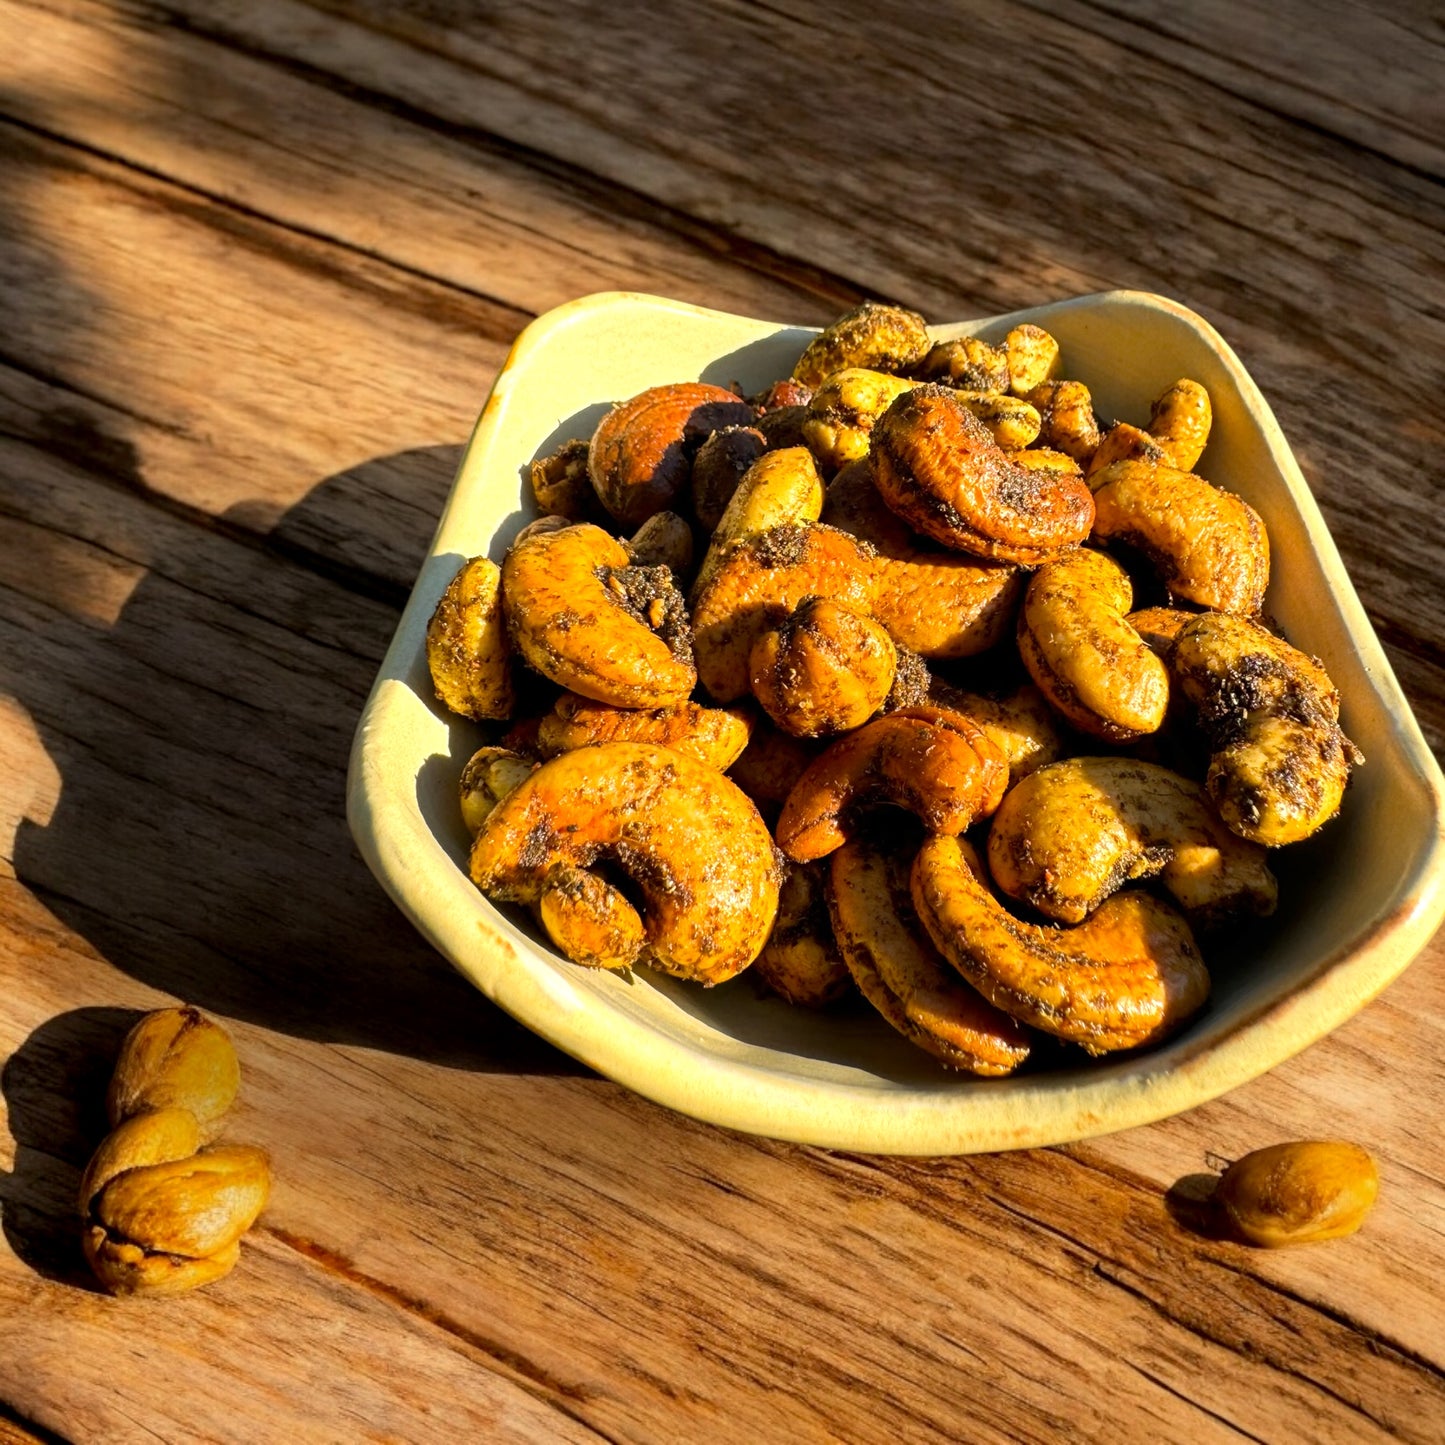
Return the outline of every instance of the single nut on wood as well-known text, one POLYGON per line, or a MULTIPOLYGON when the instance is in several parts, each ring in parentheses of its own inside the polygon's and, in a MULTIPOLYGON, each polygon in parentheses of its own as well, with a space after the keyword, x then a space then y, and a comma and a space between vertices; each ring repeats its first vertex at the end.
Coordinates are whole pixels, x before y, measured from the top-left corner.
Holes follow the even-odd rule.
POLYGON ((509 748, 494 746, 484 746, 476 751, 463 769, 459 787, 462 818, 470 834, 475 836, 496 804, 525 779, 537 767, 534 761, 509 748))
POLYGON ((1094 500, 1081 478, 1024 468, 1009 459, 951 389, 926 383, 896 399, 873 431, 871 452, 874 481, 885 502, 916 529, 945 546, 979 556, 1038 565, 1081 543, 1094 523, 1094 500))
POLYGON ((919 379, 979 392, 1007 392, 1011 384, 1007 352, 976 337, 965 337, 935 344, 914 370, 919 379))
POLYGON ((1115 463, 1096 476, 1094 536, 1098 541, 1122 543, 1141 553, 1153 566, 1161 581, 1176 597, 1222 612, 1250 615, 1260 611, 1269 579, 1270 553, 1267 533, 1260 515, 1239 497, 1216 487, 1201 477, 1166 465, 1128 461, 1115 463))
POLYGON ((1087 466, 1103 437, 1093 409, 1090 392, 1082 382, 1071 380, 1056 380, 1043 383, 1027 394, 1027 400, 1037 409, 1040 419, 1039 439, 1044 446, 1061 452, 1087 466))
POLYGON ((588 463, 592 483, 606 511, 623 523, 635 528, 656 512, 669 508, 679 492, 689 482, 694 454, 712 432, 728 426, 748 426, 753 418, 751 408, 738 396, 722 388, 701 383, 679 383, 651 388, 614 407, 599 424, 590 444, 588 463))
POLYGON ((511 652, 503 615, 501 570, 486 557, 475 557, 462 565, 441 597, 426 630, 427 661, 437 698, 451 711, 479 720, 509 718, 514 701, 511 652))
POLYGON ((927 839, 913 864, 912 895, 918 915, 937 949, 991 1002, 1020 1021, 1098 1054, 1155 1043, 1180 1027, 1206 1002, 1210 978, 1186 921, 1168 905, 1142 892, 1123 892, 1107 900, 1085 922, 1072 929, 1023 923, 1007 912, 986 886, 983 864, 967 841, 950 836, 927 839))
POLYGON ((870 435, 877 421, 897 397, 919 384, 896 375, 860 368, 850 368, 835 373, 817 390, 809 407, 809 415, 802 428, 804 440, 827 476, 849 463, 868 454, 870 435))
POLYGON ((1345 1141, 1313 1140, 1278 1144, 1251 1152, 1231 1165, 1223 1174, 1213 1197, 1235 1230, 1251 1244, 1270 1248, 1348 1236, 1358 1230, 1375 1202, 1378 1192, 1378 1171, 1374 1159, 1363 1147, 1345 1141))
POLYGON ((808 596, 789 615, 759 635, 750 652, 749 664, 753 694, 777 726, 797 737, 815 737, 859 727, 878 711, 890 693, 897 664, 897 651, 885 627, 866 614, 816 596, 808 596))
POLYGON ((886 802, 914 812, 930 832, 955 834, 997 809, 1007 784, 1008 770, 1003 757, 971 719, 927 705, 901 710, 871 722, 834 742, 807 770, 785 802, 776 830, 777 843, 789 857, 804 863, 834 852, 858 830, 860 812, 886 802))
POLYGON ((189 1005, 155 1011, 142 1017, 125 1038, 108 1091, 107 1108, 112 1127, 140 1113, 180 1107, 191 1111, 206 1138, 234 1102, 239 1086, 239 1064, 229 1036, 220 1026, 189 1005))
POLYGON ((1029 581, 1018 623, 1019 654, 1035 683, 1063 717, 1080 730, 1111 743, 1128 743, 1157 730, 1163 724, 1169 699, 1169 681, 1166 667, 1124 617, 1132 604, 1132 588, 1124 569, 1103 553, 1083 548, 1041 567, 1029 581))
POLYGON ((910 895, 909 874, 914 850, 900 845, 854 840, 836 851, 830 859, 828 898, 834 933, 849 971, 865 997, 892 1027, 948 1066, 984 1076, 1002 1076, 1011 1072, 1027 1059, 1031 1045, 1026 1030, 965 982, 932 945, 918 920, 910 895))
POLYGON ((715 709, 689 700, 663 708, 640 710, 620 709, 596 703, 572 693, 563 693, 539 723, 535 748, 546 760, 568 751, 605 742, 622 741, 645 742, 671 748, 723 771, 729 768, 747 747, 757 716, 750 704, 715 709))
POLYGON ((691 493, 694 515, 709 533, 717 527, 743 476, 768 447, 764 434, 759 428, 748 426, 731 426, 715 431, 703 444, 694 458, 691 474, 691 493))
POLYGON ((909 309, 866 301, 828 325, 806 348, 793 370, 792 378, 816 389, 832 374, 849 367, 898 373, 918 361, 929 351, 931 343, 923 317, 909 309))
POLYGON ((1060 351, 1058 343, 1052 335, 1037 325, 1026 323, 1012 329, 1006 337, 1005 346, 1009 370, 1009 387, 1016 396, 1025 396, 1051 378, 1058 363, 1060 351))
POLYGON ((94 1217, 111 1238, 136 1244, 150 1253, 173 1254, 195 1259, 215 1254, 236 1243, 261 1213, 270 1191, 269 1161, 263 1149, 247 1146, 226 1146, 207 1149, 191 1157, 129 1170, 112 1179, 98 1194, 92 1206, 94 1217))
POLYGON ((574 521, 590 521, 600 519, 604 514, 589 474, 588 465, 589 442, 584 439, 573 439, 563 443, 557 451, 529 464, 528 475, 537 509, 544 516, 555 516, 574 521))
POLYGON ((1169 465, 1186 472, 1193 471, 1206 447, 1212 426, 1212 406, 1208 392, 1200 383, 1184 378, 1174 383, 1153 403, 1147 431, 1163 447, 1169 465))
POLYGON ((667 566, 681 583, 685 581, 693 562, 694 546, 692 530, 684 518, 672 511, 662 511, 650 517, 624 545, 635 567, 667 566))
POLYGON ((847 994, 851 977, 834 939, 825 896, 824 865, 787 861, 774 929, 752 969, 770 989, 797 1007, 823 1008, 847 994))

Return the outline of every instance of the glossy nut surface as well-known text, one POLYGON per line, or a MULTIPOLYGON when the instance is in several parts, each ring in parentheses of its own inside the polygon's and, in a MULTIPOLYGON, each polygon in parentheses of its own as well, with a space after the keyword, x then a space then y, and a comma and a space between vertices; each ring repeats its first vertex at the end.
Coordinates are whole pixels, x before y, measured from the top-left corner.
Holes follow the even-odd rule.
POLYGON ((211 1131, 234 1102, 239 1086, 239 1063, 226 1030, 191 1006, 182 1006, 155 1011, 142 1017, 124 1039, 109 1087, 106 1105, 112 1127, 141 1112, 180 1107, 193 1113, 204 1136, 211 1131))
POLYGON ((815 389, 838 370, 851 367, 900 372, 922 358, 932 345, 922 316, 909 309, 866 301, 834 321, 809 343, 791 372, 794 379, 815 389))
POLYGON ((1379 1182, 1377 1165, 1367 1150, 1353 1143, 1334 1140, 1311 1140, 1283 1143, 1256 1150, 1235 1161, 1224 1173, 1213 1196, 1236 1231, 1247 1241, 1260 1247, 1277 1247, 1341 1237, 1356 1233, 1376 1201, 1379 1182))
POLYGON ((486 557, 476 557, 463 564, 444 592, 425 630, 427 661, 436 696, 450 711, 479 720, 509 718, 514 701, 511 653, 502 604, 502 571, 486 557))

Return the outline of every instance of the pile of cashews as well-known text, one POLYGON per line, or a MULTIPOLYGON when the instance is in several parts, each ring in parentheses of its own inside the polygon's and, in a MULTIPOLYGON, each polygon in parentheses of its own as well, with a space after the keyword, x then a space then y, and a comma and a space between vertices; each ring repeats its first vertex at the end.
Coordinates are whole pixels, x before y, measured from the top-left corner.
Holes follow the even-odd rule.
POLYGON ((655 387, 614 407, 590 438, 573 440, 530 466, 538 518, 521 532, 500 565, 472 558, 448 586, 427 629, 428 660, 438 700, 461 715, 506 726, 470 759, 460 781, 472 879, 491 901, 523 905, 568 960, 605 969, 648 967, 711 986, 747 970, 792 1003, 819 1008, 858 992, 898 1031, 949 1067, 995 1076, 1019 1068, 1042 1032, 1095 1054, 1152 1044, 1204 1006, 1211 985, 1197 936, 1276 907, 1267 850, 1307 838, 1335 815, 1357 754, 1338 726, 1338 694, 1320 664, 1286 643, 1261 615, 1271 565, 1265 524, 1246 502, 1197 473, 1212 427, 1208 392, 1183 378, 1158 397, 1145 424, 1099 420, 1085 384, 1061 376, 1058 343, 1037 325, 1016 326, 998 346, 972 336, 935 344, 915 312, 866 302, 815 337, 789 376, 753 398, 693 381, 655 387), (1153 605, 1135 610, 1136 582, 1153 605))

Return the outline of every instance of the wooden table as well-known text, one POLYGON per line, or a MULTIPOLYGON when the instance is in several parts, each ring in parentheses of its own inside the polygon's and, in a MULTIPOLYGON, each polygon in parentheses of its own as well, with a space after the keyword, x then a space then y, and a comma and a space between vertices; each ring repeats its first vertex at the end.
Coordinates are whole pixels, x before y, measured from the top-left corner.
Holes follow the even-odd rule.
POLYGON ((1123 285, 1165 292, 1208 315, 1238 349, 1280 416, 1428 736, 1445 738, 1445 586, 1440 577, 1441 356, 1445 354, 1445 49, 1425 8, 1288 0, 1276 6, 1039 0, 1003 5, 471 5, 459 0, 0 0, 0 987, 0 1439, 558 1440, 1421 1439, 1445 1433, 1445 1191, 1439 1153, 1445 982, 1438 943, 1352 1023, 1266 1077, 1186 1117, 1069 1148, 937 1161, 858 1157, 733 1135, 665 1112, 588 1073, 500 1014, 425 946, 377 889, 349 844, 341 801, 349 737, 490 378, 530 316, 589 290, 631 288, 813 325, 869 294, 952 319, 1123 285), (179 998, 221 1017, 238 1041, 246 1087, 229 1132, 273 1152, 275 1198, 229 1280, 179 1302, 129 1306, 89 1290, 69 1211, 115 1046, 134 1012, 179 998), (1268 1141, 1326 1133, 1361 1139, 1380 1156, 1383 1198, 1362 1236, 1273 1255, 1191 1235, 1164 1206, 1168 1185, 1268 1141))

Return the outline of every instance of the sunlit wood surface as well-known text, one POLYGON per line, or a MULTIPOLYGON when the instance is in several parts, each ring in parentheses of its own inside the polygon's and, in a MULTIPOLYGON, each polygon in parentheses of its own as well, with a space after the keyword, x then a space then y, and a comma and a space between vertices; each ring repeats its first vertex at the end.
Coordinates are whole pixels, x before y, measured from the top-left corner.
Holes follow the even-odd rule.
POLYGON ((862 1158, 733 1135, 663 1111, 590 1074, 501 1015, 416 937, 357 860, 342 815, 350 734, 489 381, 530 316, 589 290, 629 288, 814 325, 865 295, 900 300, 946 320, 1122 285, 1168 293, 1208 316, 1237 348, 1279 415, 1431 744, 1445 740, 1441 381, 1445 344, 1445 47, 1430 7, 1069 0, 943 7, 852 3, 483 5, 462 0, 0 0, 0 1440, 527 1440, 1439 1440, 1445 1433, 1443 950, 1437 944, 1348 1026, 1264 1078, 1182 1118, 1076 1147, 956 1160, 862 1158), (70 1213, 114 1046, 135 1011, 179 998, 204 1006, 234 1031, 247 1081, 230 1133, 272 1150, 277 1190, 234 1276, 182 1302, 125 1306, 88 1289, 70 1213), (1383 1197, 1364 1234, 1346 1243, 1268 1255, 1189 1234, 1164 1207, 1167 1186, 1267 1141, 1328 1133, 1362 1140, 1380 1156, 1383 1197))

